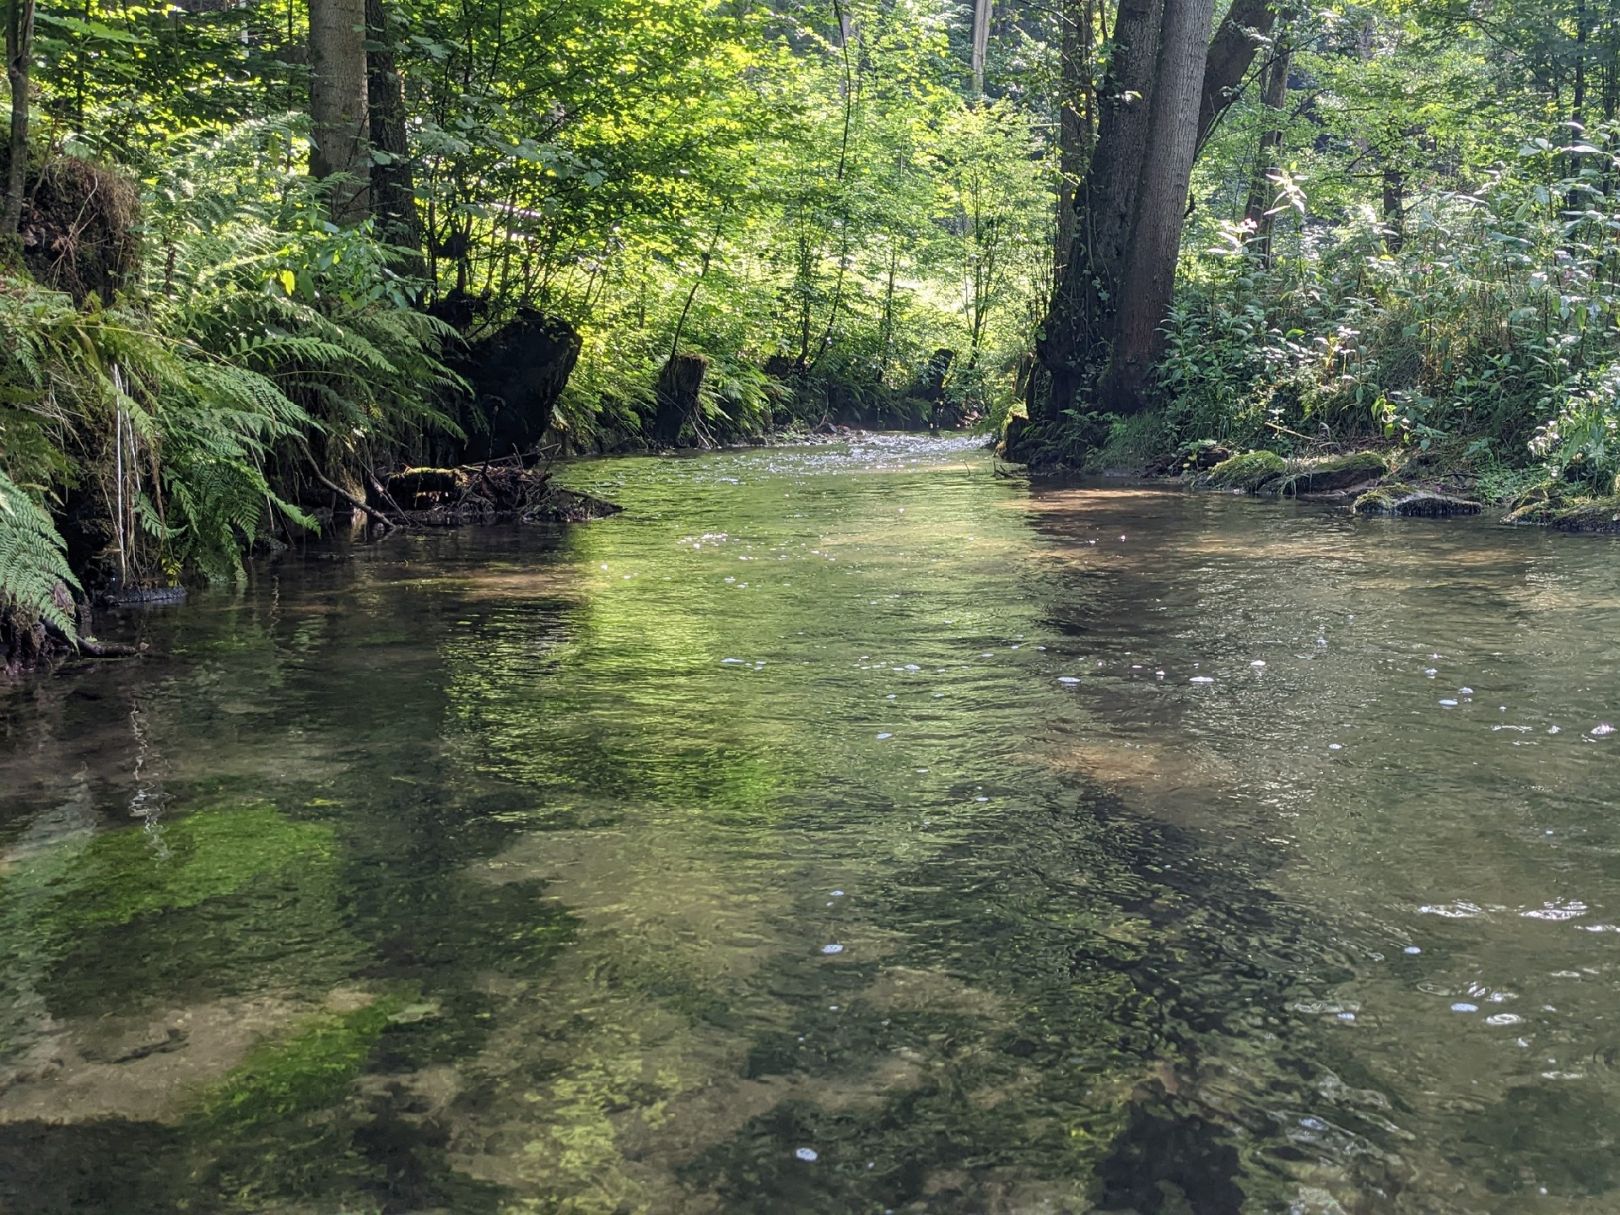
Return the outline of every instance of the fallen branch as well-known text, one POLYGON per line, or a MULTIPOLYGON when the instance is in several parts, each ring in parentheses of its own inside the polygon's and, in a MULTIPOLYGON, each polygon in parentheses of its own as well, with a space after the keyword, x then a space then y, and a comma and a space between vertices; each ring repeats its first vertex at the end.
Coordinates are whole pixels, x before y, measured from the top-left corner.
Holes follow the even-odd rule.
POLYGON ((353 509, 390 531, 395 529, 397 524, 384 513, 373 508, 326 477, 306 448, 306 456, 309 460, 310 468, 317 480, 341 500, 345 502, 353 509))

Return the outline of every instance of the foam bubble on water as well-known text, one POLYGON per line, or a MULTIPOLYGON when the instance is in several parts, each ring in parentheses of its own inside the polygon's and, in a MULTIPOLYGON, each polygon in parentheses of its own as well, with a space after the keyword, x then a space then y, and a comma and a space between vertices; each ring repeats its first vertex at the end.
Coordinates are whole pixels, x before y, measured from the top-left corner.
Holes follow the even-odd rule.
POLYGON ((815 1163, 819 1158, 819 1154, 815 1149, 808 1147, 801 1147, 795 1150, 795 1155, 798 1160, 809 1163, 815 1163))
POLYGON ((1421 947, 1414 945, 1409 945, 1404 948, 1402 952, 1408 955, 1418 955, 1422 953, 1421 947))
POLYGON ((838 943, 830 943, 821 947, 820 952, 825 955, 834 955, 842 953, 846 947, 842 944, 838 943))
POLYGON ((1079 684, 1081 681, 1078 677, 1070 676, 1058 676, 1057 681, 1062 684, 1069 685, 1079 684))
POLYGON ((1612 723, 1606 722, 1600 722, 1589 731, 1593 737, 1605 737, 1616 733, 1616 728, 1612 723))
POLYGON ((1467 696, 1473 694, 1473 688, 1465 686, 1460 688, 1459 689, 1459 695, 1467 696))
POLYGON ((1458 700, 1450 698, 1441 698, 1438 703, 1442 706, 1447 707, 1455 707, 1459 704, 1458 700))
POLYGON ((1430 667, 1425 669, 1423 673, 1426 677, 1435 678, 1438 674, 1438 669, 1430 667))
POLYGON ((1464 1014, 1470 1014, 1478 1011, 1478 1005, 1464 1001, 1454 1002, 1450 1007, 1451 1011, 1464 1014))
POLYGON ((1330 743, 1327 748, 1332 751, 1338 751, 1343 749, 1343 745, 1339 743, 1330 743))
POLYGON ((830 892, 833 898, 844 897, 845 891, 841 889, 836 889, 830 892))
POLYGON ((721 659, 722 665, 746 665, 748 660, 732 657, 721 659))
POLYGON ((876 734, 876 739, 880 741, 891 739, 894 735, 890 732, 880 732, 876 734))
POLYGON ((1256 659, 1250 663, 1250 667, 1257 669, 1264 669, 1267 665, 1264 660, 1256 659))
POLYGON ((1215 681, 1213 677, 1201 675, 1191 677, 1190 682, 1197 684, 1211 684, 1215 681))

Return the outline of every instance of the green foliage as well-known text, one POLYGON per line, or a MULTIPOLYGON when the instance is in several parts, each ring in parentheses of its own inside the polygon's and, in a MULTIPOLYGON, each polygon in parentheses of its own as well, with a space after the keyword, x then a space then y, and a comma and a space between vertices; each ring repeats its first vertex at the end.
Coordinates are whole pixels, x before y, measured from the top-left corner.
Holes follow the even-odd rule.
MULTIPOLYGON (((103 565, 124 581, 168 580, 189 570, 227 581, 239 574, 241 553, 283 520, 306 529, 314 524, 287 497, 317 445, 324 463, 334 469, 379 447, 406 450, 428 428, 444 424, 436 403, 457 384, 437 358, 449 329, 414 308, 415 286, 394 270, 399 256, 362 229, 338 229, 326 221, 322 193, 275 160, 290 138, 286 122, 253 122, 227 132, 179 140, 148 195, 145 257, 136 279, 116 305, 79 308, 68 297, 15 277, 0 283, 0 425, 6 441, 0 467, 65 493, 70 487, 101 501, 112 523, 103 565)), ((29 603, 41 604, 36 582, 29 603)))
MULTIPOLYGON (((1402 241, 1392 247, 1376 215, 1365 206, 1277 241, 1277 263, 1265 269, 1244 246, 1242 230, 1229 228, 1218 245, 1187 261, 1188 281, 1168 326, 1168 350, 1159 381, 1183 427, 1197 425, 1251 444, 1271 434, 1302 439, 1383 439, 1418 452, 1477 441, 1476 454, 1510 452, 1514 465, 1539 458, 1547 476, 1610 491, 1620 467, 1615 399, 1620 342, 1620 295, 1614 288, 1614 233, 1620 214, 1607 187, 1620 162, 1586 143, 1575 152, 1543 140, 1529 140, 1513 162, 1496 166, 1471 192, 1441 191, 1412 198, 1404 209, 1402 241), (1578 172, 1563 174, 1573 155, 1578 172)), ((1501 464, 1494 454, 1481 467, 1501 464)))
POLYGON ((0 470, 0 609, 11 607, 31 616, 48 620, 70 636, 77 632, 71 616, 58 601, 57 586, 78 587, 67 565, 65 547, 50 518, 33 499, 0 470))

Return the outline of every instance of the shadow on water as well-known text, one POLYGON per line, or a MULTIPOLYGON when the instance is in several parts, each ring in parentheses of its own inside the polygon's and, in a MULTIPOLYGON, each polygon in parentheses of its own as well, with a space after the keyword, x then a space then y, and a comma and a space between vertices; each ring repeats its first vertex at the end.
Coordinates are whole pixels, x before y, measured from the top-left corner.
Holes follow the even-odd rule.
POLYGON ((1620 900, 1620 839, 1599 794, 1611 753, 1585 735, 1617 673, 1599 639, 1620 626, 1620 583, 1539 539, 1425 525, 1401 532, 1229 499, 1011 486, 962 442, 872 439, 847 447, 592 463, 573 472, 630 512, 568 532, 468 531, 281 563, 239 596, 211 595, 142 623, 164 656, 135 666, 89 670, 0 699, 0 1206, 9 1211, 526 1212, 1298 1212, 1602 1210, 1617 1184, 1600 1146, 1618 1131, 1603 932, 1620 900))

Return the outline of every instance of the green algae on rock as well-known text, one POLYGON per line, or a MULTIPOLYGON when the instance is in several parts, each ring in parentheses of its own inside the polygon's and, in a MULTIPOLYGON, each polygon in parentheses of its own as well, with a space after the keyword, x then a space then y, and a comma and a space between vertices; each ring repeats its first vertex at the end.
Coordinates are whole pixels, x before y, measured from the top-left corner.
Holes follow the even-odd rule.
POLYGON ((1479 514, 1482 508, 1479 502, 1459 496, 1398 482, 1387 482, 1360 495, 1352 505, 1352 512, 1359 515, 1384 515, 1408 517, 1442 517, 1479 514))
POLYGON ((1249 493, 1256 493, 1269 483, 1285 475, 1289 462, 1273 451, 1261 450, 1241 454, 1222 461, 1209 470, 1203 482, 1212 487, 1239 489, 1249 493))

